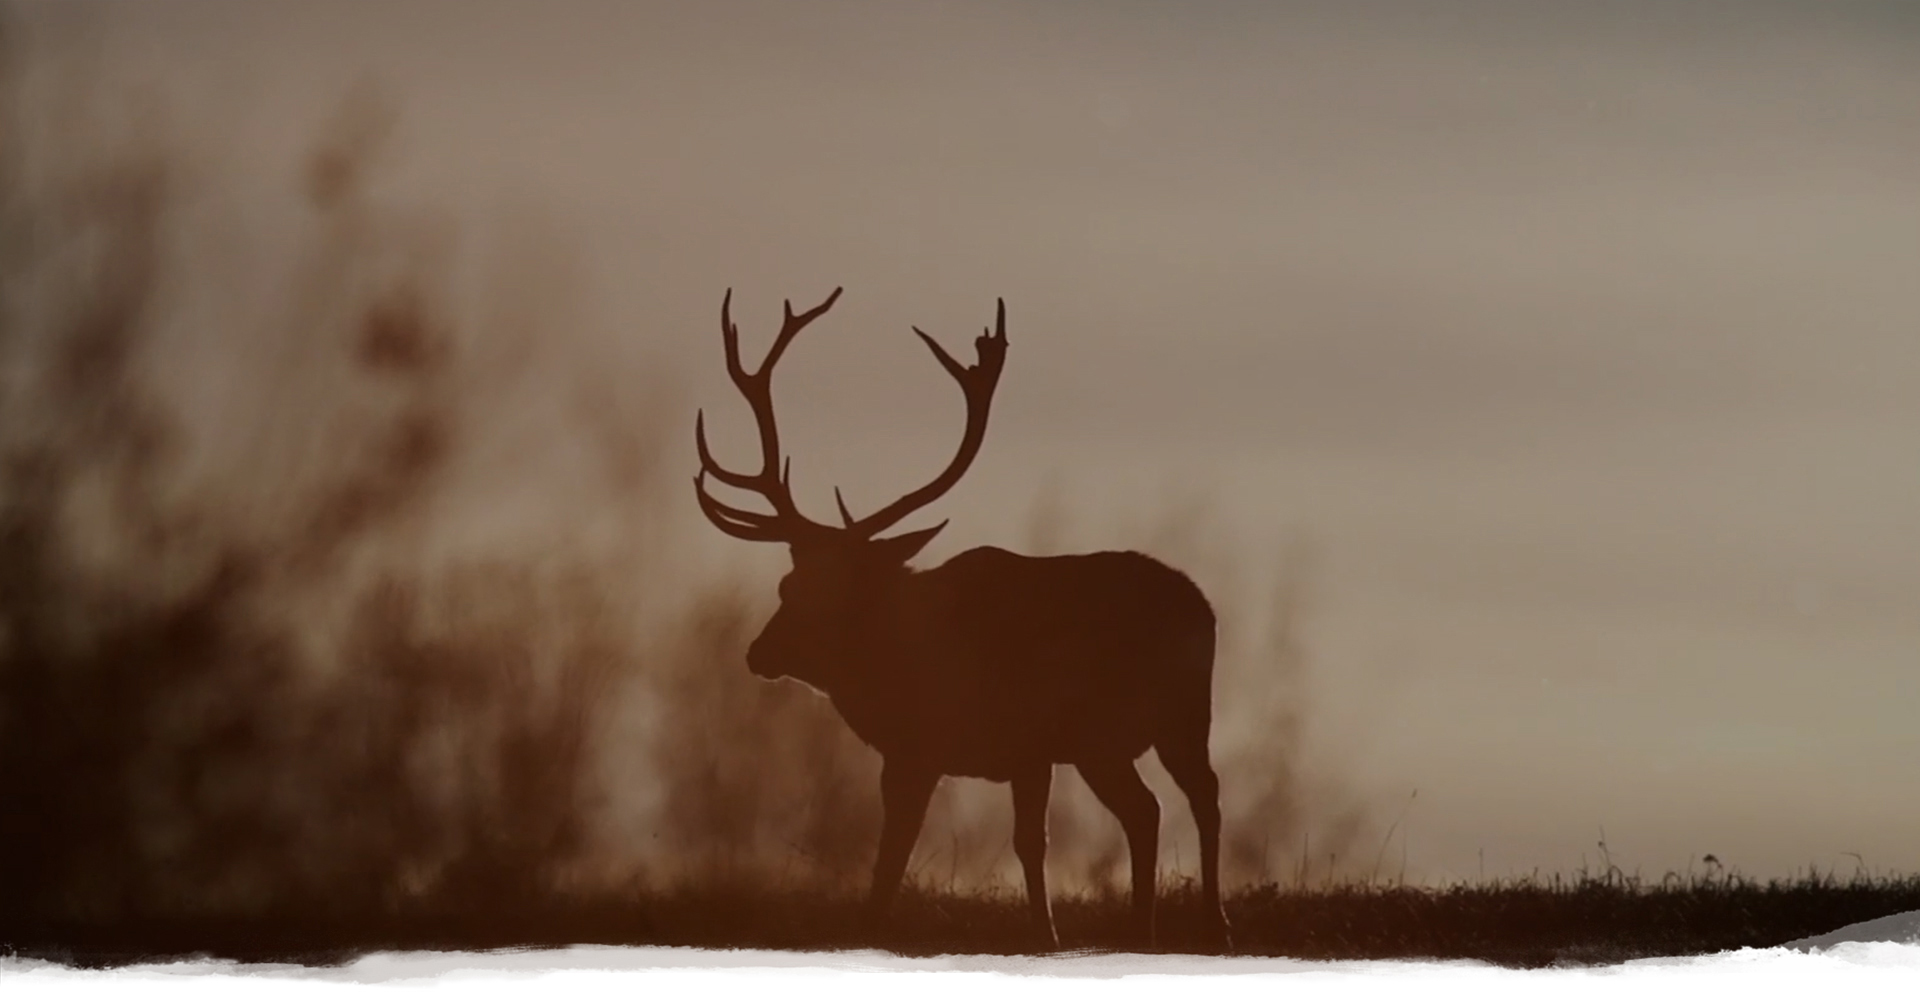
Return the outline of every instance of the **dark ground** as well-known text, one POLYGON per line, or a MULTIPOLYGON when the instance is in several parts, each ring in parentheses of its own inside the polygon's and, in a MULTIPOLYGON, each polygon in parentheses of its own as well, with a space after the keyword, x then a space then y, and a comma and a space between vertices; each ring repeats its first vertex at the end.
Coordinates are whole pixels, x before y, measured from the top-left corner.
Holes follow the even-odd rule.
MULTIPOLYGON (((880 947, 906 956, 1024 953, 1023 903, 1017 894, 906 893, 881 939, 860 934, 858 898, 816 892, 718 889, 645 894, 630 898, 334 915, 159 919, 101 924, 12 920, 0 931, 5 953, 89 968, 195 955, 244 961, 337 965, 372 951, 564 947, 579 944, 828 951, 880 947)), ((1319 960, 1470 959, 1514 967, 1603 964, 1645 957, 1696 955, 1744 947, 1769 947, 1862 921, 1920 908, 1920 878, 1836 880, 1827 876, 1766 884, 1734 878, 1682 880, 1647 886, 1623 879, 1530 880, 1443 889, 1349 885, 1297 891, 1268 886, 1245 890, 1227 901, 1238 954, 1319 960)), ((1121 896, 1056 899, 1056 921, 1064 950, 1124 950, 1127 905, 1121 896)), ((1190 887, 1175 887, 1162 903, 1159 951, 1197 953, 1197 897, 1190 887)))

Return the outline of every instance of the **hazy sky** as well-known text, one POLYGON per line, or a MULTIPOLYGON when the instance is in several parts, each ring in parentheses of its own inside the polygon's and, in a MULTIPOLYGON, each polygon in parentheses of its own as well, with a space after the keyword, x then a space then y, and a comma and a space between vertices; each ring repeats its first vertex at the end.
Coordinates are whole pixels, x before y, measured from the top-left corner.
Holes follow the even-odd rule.
POLYGON ((783 296, 808 306, 839 284, 848 294, 789 354, 778 383, 803 504, 824 518, 836 483, 868 511, 944 464, 961 425, 959 395, 907 330, 916 323, 961 353, 1005 296, 1012 344, 984 455, 937 515, 955 520, 929 557, 988 542, 1017 547, 1044 490, 1086 517, 1088 545, 1189 500, 1205 501, 1209 532, 1253 565, 1294 535, 1312 540, 1312 753, 1390 816, 1418 788, 1403 824, 1413 871, 1446 875, 1576 866, 1604 827, 1615 861, 1657 873, 1708 852, 1756 873, 1854 862, 1920 870, 1920 725, 1920 297, 1920 9, 1906 3, 1264 3, 1217 0, 968 2, 166 2, 31 7, 48 27, 91 14, 104 66, 170 94, 182 126, 225 153, 234 190, 281 191, 294 157, 349 86, 366 77, 390 87, 402 115, 386 185, 469 219, 539 233, 566 261, 554 273, 607 350, 672 362, 687 412, 702 405, 725 454, 750 456, 750 425, 720 366, 716 310, 729 285, 751 352, 766 344, 783 296))

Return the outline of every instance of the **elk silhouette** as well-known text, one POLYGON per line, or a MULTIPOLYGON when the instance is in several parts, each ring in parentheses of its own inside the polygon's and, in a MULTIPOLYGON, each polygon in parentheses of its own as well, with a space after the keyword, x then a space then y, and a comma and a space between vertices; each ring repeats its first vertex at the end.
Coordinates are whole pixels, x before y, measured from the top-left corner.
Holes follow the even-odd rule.
POLYGON ((1160 805, 1134 766, 1150 746, 1188 799, 1199 833, 1205 920, 1214 941, 1225 948, 1229 933, 1220 903, 1218 779, 1208 759, 1216 617, 1200 589, 1182 573, 1135 551, 1030 558, 992 547, 973 548, 928 571, 906 565, 948 523, 884 538, 878 534, 949 491, 980 450, 1007 346, 1004 299, 998 305, 996 328, 976 340, 977 363, 963 367, 926 333, 913 328, 964 392, 968 416, 958 451, 937 478, 870 515, 855 519, 836 488, 842 526, 813 522, 798 511, 791 493, 790 462, 782 457, 770 389, 771 371, 799 332, 832 307, 843 290, 838 288, 819 305, 796 316, 788 300, 782 325, 758 372, 743 368, 728 290, 720 310, 727 370, 757 421, 763 462, 755 475, 729 471, 716 462, 705 439, 703 411, 695 426, 701 470, 694 480, 699 507, 718 529, 738 539, 788 544, 793 569, 779 584, 780 607, 746 652, 749 669, 764 679, 792 677, 826 694, 854 733, 882 755, 883 824, 865 918, 876 925, 890 907, 938 780, 949 774, 1011 783, 1015 819, 1013 845, 1024 872, 1030 912, 1043 945, 1058 948, 1044 872, 1052 766, 1070 763, 1124 828, 1131 854, 1133 935, 1152 946, 1160 805), (706 477, 760 495, 773 509, 767 514, 725 505, 707 493, 706 477))

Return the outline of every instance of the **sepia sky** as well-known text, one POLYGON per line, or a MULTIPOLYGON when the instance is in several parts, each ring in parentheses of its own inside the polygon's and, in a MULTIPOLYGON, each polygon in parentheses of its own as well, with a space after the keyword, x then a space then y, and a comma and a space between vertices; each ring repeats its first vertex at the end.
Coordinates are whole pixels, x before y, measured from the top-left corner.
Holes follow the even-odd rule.
MULTIPOLYGON (((960 396, 907 329, 918 324, 962 356, 1002 295, 1012 343, 985 450, 966 482, 917 524, 953 517, 930 560, 982 543, 1022 547, 1043 498, 1060 505, 1069 547, 1114 544, 1133 526, 1182 510, 1251 572, 1265 571, 1292 539, 1310 544, 1311 754, 1405 832, 1410 875, 1467 876, 1596 864, 1601 827, 1615 863, 1657 874, 1708 853, 1762 875, 1806 865, 1920 868, 1920 358, 1920 12, 1905 3, 1272 3, 1219 0, 533 2, 167 2, 28 5, 32 23, 114 75, 167 93, 175 122, 224 162, 234 197, 270 197, 343 92, 368 79, 387 89, 401 116, 384 185, 487 226, 538 233, 564 312, 529 315, 533 365, 593 339, 600 355, 671 372, 689 475, 693 408, 703 406, 724 456, 751 456, 750 422, 721 369, 716 310, 728 286, 751 353, 764 349, 784 296, 804 308, 843 284, 847 295, 789 354, 777 384, 802 504, 824 519, 836 483, 863 512, 918 484, 944 464, 960 430, 960 396)), ((566 486, 538 438, 498 450, 495 517, 567 519, 566 486)), ((715 536, 716 558, 749 558, 715 536)))

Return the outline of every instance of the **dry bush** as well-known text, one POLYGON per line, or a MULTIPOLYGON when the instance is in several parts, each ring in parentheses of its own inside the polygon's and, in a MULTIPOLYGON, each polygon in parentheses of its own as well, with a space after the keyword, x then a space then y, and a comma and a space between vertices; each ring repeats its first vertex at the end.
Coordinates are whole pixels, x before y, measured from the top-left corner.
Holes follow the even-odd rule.
POLYGON ((147 376, 187 273, 173 219, 186 202, 174 156, 157 140, 114 132, 95 93, 54 112, 10 90, 0 196, 4 220, 0 504, 0 781, 9 803, 0 813, 0 907, 12 914, 107 918, 163 913, 358 910, 429 898, 443 902, 525 899, 547 892, 585 843, 595 789, 586 786, 598 710, 625 653, 591 584, 541 578, 525 566, 368 567, 370 556, 401 549, 461 445, 462 417, 450 323, 439 304, 433 260, 355 186, 378 130, 367 131, 365 94, 322 139, 310 162, 317 243, 277 334, 316 335, 361 409, 324 434, 271 519, 248 518, 233 496, 183 473, 197 441, 147 376), (348 609, 326 628, 328 603, 348 609))

